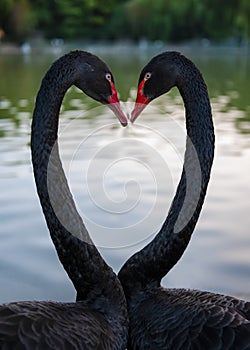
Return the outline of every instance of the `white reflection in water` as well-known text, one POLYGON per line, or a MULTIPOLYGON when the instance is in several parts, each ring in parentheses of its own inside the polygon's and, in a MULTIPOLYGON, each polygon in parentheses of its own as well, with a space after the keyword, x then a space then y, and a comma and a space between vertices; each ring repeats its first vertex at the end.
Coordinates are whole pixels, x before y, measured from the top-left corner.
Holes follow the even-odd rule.
MULTIPOLYGON (((182 155, 176 140, 181 139, 185 144, 185 133, 180 125, 173 118, 169 117, 165 134, 160 129, 147 125, 139 124, 122 129, 115 124, 107 123, 93 131, 83 127, 84 120, 78 118, 72 121, 60 132, 60 141, 67 153, 62 152, 62 156, 65 160, 65 169, 78 206, 95 242, 99 247, 114 248, 133 246, 156 233, 166 216, 170 197, 174 190, 173 176, 182 167, 182 155), (71 153, 66 140, 73 139, 68 135, 74 135, 74 143, 70 143, 71 153)), ((97 109, 96 114, 101 114, 101 107, 97 109)), ((150 108, 151 113, 156 113, 155 109, 150 108)), ((108 118, 114 118, 110 114, 108 118)))

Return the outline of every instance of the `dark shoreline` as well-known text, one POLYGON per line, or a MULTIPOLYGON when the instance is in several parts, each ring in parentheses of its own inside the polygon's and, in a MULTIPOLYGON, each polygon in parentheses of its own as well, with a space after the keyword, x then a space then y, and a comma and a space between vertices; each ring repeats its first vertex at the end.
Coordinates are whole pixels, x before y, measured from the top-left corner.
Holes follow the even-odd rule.
POLYGON ((107 41, 96 41, 92 42, 86 41, 67 41, 65 42, 61 39, 56 39, 51 41, 28 41, 20 45, 9 42, 0 42, 0 54, 17 54, 25 55, 46 53, 51 54, 62 54, 71 50, 80 49, 88 51, 97 52, 101 54, 113 54, 128 55, 142 53, 149 54, 169 50, 174 50, 187 53, 191 51, 192 53, 211 55, 225 55, 225 53, 236 55, 250 55, 250 42, 248 42, 237 44, 236 41, 227 41, 220 43, 213 43, 206 39, 187 41, 189 42, 175 43, 165 43, 161 41, 150 42, 146 40, 142 40, 138 43, 127 40, 113 42, 107 41))

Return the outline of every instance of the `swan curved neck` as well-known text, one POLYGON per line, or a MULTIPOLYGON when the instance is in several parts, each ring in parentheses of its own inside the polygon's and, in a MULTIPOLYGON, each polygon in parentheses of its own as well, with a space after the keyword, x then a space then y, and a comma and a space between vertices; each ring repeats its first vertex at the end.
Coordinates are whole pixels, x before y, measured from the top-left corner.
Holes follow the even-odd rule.
POLYGON ((41 204, 50 234, 57 251, 60 260, 77 290, 77 300, 94 299, 101 295, 108 298, 112 295, 119 300, 122 298, 122 292, 115 293, 118 288, 113 288, 117 283, 117 279, 111 268, 105 263, 92 242, 77 210, 64 173, 60 159, 57 142, 58 122, 60 108, 64 96, 67 90, 73 83, 74 74, 72 65, 67 72, 66 65, 66 55, 64 61, 61 59, 52 66, 44 78, 36 100, 36 104, 33 117, 32 126, 31 145, 32 159, 37 190, 41 204))
POLYGON ((143 289, 150 285, 153 286, 160 286, 161 279, 168 273, 181 257, 187 246, 199 217, 200 212, 204 201, 210 174, 214 153, 214 133, 210 103, 205 83, 200 73, 196 67, 192 65, 191 69, 186 69, 182 72, 183 76, 181 81, 176 84, 183 98, 186 111, 186 127, 187 131, 186 146, 183 169, 180 181, 178 185, 176 193, 171 205, 168 215, 159 232, 152 242, 148 244, 145 248, 132 256, 124 265, 118 275, 124 288, 125 294, 130 295, 137 289, 143 289))

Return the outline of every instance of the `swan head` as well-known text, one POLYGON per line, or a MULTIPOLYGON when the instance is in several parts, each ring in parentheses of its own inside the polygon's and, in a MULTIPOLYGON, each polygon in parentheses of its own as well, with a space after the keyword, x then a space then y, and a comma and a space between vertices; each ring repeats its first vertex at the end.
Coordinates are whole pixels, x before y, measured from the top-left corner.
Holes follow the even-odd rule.
POLYGON ((143 68, 140 74, 138 85, 137 96, 135 106, 131 114, 131 122, 133 123, 147 105, 149 103, 156 98, 163 94, 168 92, 171 88, 175 86, 178 78, 178 65, 177 60, 180 55, 178 52, 165 52, 152 58, 150 62, 143 68))
POLYGON ((120 103, 115 86, 114 79, 112 74, 110 70, 107 66, 101 59, 94 55, 87 52, 79 52, 79 57, 77 57, 76 72, 76 76, 74 84, 86 94, 97 101, 108 106, 118 118, 122 126, 127 126, 127 118, 120 107, 120 103))

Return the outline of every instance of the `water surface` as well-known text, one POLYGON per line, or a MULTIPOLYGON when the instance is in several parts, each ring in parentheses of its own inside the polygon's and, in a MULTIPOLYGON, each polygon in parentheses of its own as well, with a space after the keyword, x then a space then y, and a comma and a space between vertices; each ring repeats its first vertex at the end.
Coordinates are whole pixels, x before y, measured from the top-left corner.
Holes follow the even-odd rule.
MULTIPOLYGON (((156 234, 165 218, 180 176, 185 144, 185 128, 183 104, 176 89, 149 105, 133 127, 122 128, 109 110, 88 98, 75 88, 71 88, 65 97, 60 119, 60 148, 66 174, 79 210, 93 239, 107 262, 117 271, 127 258, 146 244, 156 234)), ((250 57, 235 52, 219 55, 202 52, 193 52, 186 49, 185 53, 199 66, 208 85, 213 111, 216 134, 216 154, 207 196, 200 219, 187 250, 181 260, 163 281, 165 286, 194 288, 230 294, 250 298, 250 215, 250 185, 249 180, 250 158, 250 110, 249 93, 250 57)), ((0 204, 0 302, 19 300, 73 300, 75 295, 72 285, 60 264, 49 236, 36 193, 30 159, 30 126, 35 97, 45 72, 58 55, 47 54, 41 55, 33 54, 27 57, 16 55, 0 55, 1 78, 0 83, 0 204)), ((153 54, 149 53, 134 52, 121 57, 94 49, 112 68, 124 110, 129 113, 134 102, 139 71, 153 54)))

